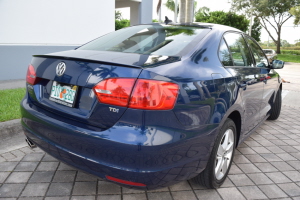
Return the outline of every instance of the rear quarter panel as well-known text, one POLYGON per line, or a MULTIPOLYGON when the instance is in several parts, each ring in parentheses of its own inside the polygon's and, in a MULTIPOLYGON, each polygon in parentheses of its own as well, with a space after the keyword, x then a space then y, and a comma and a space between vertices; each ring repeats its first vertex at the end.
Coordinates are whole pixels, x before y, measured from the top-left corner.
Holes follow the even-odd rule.
POLYGON ((188 130, 198 131, 198 134, 209 134, 210 131, 219 127, 229 113, 235 110, 241 110, 239 103, 238 90, 235 79, 221 64, 218 57, 218 50, 222 32, 218 31, 211 31, 197 46, 190 55, 183 57, 181 61, 161 66, 151 68, 147 68, 142 71, 140 78, 161 80, 175 82, 180 86, 180 90, 177 102, 174 108, 174 112, 181 126, 188 130), (203 131, 203 127, 206 127, 207 131, 203 131))

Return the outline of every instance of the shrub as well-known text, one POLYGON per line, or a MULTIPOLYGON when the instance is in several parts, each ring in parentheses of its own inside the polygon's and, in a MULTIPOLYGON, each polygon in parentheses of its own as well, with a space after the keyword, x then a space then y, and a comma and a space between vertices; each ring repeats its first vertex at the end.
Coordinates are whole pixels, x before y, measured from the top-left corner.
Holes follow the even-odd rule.
POLYGON ((130 20, 126 19, 122 19, 120 20, 115 20, 115 30, 118 30, 123 28, 126 27, 130 26, 130 20))

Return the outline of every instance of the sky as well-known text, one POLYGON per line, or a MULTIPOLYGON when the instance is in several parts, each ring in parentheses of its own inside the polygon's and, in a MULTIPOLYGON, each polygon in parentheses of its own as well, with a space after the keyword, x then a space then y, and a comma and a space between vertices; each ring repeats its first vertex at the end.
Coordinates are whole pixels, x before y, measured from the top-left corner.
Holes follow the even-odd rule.
MULTIPOLYGON (((283 40, 287 40, 289 43, 294 44, 296 39, 300 39, 300 26, 296 27, 294 27, 293 22, 293 17, 283 24, 281 37, 283 40)), ((196 10, 200 9, 199 8, 204 6, 210 8, 210 11, 215 11, 222 10, 226 12, 230 10, 231 6, 230 2, 227 0, 197 0, 197 6, 196 10)), ((168 18, 173 20, 174 16, 173 12, 168 10, 165 6, 162 6, 162 19, 164 19, 164 15, 170 17, 168 18)), ((262 42, 270 40, 271 43, 271 38, 269 37, 267 32, 262 27, 261 33, 261 37, 260 37, 262 42)), ((159 0, 153 0, 153 19, 158 19, 158 17, 156 13, 156 8, 158 1, 159 0)), ((123 18, 129 19, 129 9, 123 9, 121 10, 123 18)), ((273 36, 277 37, 276 33, 272 27, 270 27, 270 30, 273 36)), ((168 0, 162 0, 163 4, 168 0)), ((180 2, 180 0, 176 1, 180 2)))

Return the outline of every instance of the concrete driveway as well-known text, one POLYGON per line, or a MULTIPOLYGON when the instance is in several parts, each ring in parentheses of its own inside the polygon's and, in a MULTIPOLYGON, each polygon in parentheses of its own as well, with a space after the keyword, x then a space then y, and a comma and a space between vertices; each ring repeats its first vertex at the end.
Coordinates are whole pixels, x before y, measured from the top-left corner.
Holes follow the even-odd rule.
POLYGON ((94 176, 83 173, 60 162, 38 149, 31 150, 27 147, 24 147, 0 154, 0 200, 13 200, 17 199, 28 200, 63 200, 67 199, 98 200, 135 200, 153 199, 166 200, 221 199, 239 200, 246 199, 300 199, 300 100, 300 64, 295 64, 287 63, 284 69, 278 71, 285 80, 292 83, 283 83, 283 103, 281 115, 279 119, 275 121, 267 121, 237 149, 229 177, 221 188, 212 190, 205 189, 191 181, 185 181, 173 186, 154 191, 140 191, 124 188, 102 180, 94 176))

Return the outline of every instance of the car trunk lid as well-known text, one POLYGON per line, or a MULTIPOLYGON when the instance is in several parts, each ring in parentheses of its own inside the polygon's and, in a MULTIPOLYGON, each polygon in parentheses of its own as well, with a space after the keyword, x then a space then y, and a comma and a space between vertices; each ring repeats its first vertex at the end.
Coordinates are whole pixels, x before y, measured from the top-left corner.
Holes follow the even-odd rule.
POLYGON ((38 83, 34 85, 27 84, 29 96, 31 101, 34 105, 44 109, 45 113, 49 111, 61 117, 74 120, 84 124, 87 124, 100 127, 106 129, 112 126, 120 118, 127 108, 125 107, 112 106, 107 104, 100 103, 97 99, 94 93, 93 88, 96 84, 105 79, 113 77, 118 77, 137 78, 142 70, 139 66, 129 65, 123 63, 119 64, 111 62, 96 60, 90 60, 82 58, 76 58, 68 57, 65 55, 46 55, 44 56, 34 56, 32 60, 31 64, 35 69, 36 75, 39 79, 38 83), (64 63, 66 67, 64 72, 61 76, 57 75, 56 69, 60 63, 64 63), (69 99, 72 99, 65 95, 71 95, 72 91, 74 92, 74 98, 73 102, 69 99), (56 96, 55 95, 55 90, 59 90, 56 96), (118 112, 112 112, 116 110, 117 108, 118 112))

